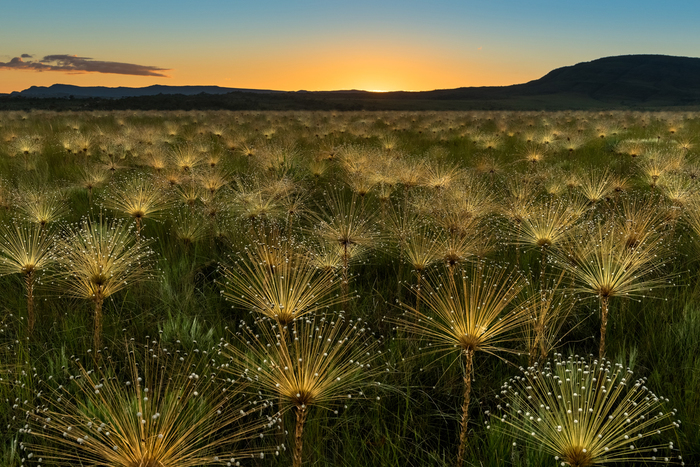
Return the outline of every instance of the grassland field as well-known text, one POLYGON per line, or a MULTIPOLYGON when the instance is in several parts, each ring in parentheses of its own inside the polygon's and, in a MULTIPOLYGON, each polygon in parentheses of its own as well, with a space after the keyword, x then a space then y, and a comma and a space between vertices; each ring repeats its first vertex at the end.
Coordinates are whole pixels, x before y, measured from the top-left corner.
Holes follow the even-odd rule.
POLYGON ((0 120, 0 465, 206 466, 210 465, 477 466, 700 465, 700 156, 700 112, 493 112, 111 111, 99 112, 5 111, 0 120), (565 369, 583 380, 560 382, 537 393, 538 384, 565 369), (548 401, 547 391, 570 390, 581 393, 548 401), (527 408, 532 400, 543 422, 535 422, 527 408))

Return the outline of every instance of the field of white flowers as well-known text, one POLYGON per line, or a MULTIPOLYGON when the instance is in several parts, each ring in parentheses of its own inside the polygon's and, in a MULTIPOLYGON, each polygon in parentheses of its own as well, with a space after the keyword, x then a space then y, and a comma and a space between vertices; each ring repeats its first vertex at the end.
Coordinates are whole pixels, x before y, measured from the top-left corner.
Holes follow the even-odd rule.
POLYGON ((5 465, 90 465, 130 467, 236 465, 343 465, 572 466, 700 463, 700 249, 700 114, 621 112, 36 112, 0 112, 0 464, 5 465))

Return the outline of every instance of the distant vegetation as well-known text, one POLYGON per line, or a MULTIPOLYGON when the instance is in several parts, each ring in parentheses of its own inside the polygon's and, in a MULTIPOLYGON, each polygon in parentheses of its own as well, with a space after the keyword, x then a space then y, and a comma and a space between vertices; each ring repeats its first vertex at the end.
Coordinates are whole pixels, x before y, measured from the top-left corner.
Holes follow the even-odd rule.
POLYGON ((419 112, 201 111, 0 112, 0 465, 71 465, 148 466, 280 465, 551 466, 700 464, 700 159, 697 151, 700 114, 688 112, 419 112))

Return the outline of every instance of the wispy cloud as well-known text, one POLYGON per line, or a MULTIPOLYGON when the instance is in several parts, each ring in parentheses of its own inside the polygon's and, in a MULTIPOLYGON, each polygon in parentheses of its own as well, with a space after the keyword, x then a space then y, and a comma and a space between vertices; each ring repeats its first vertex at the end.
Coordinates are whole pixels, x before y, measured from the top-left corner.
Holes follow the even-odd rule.
POLYGON ((170 70, 164 68, 126 63, 94 60, 87 57, 80 57, 73 55, 51 55, 45 56, 40 60, 22 60, 25 58, 32 58, 31 54, 22 54, 21 57, 14 57, 8 62, 0 62, 0 69, 13 69, 35 71, 39 72, 50 71, 64 72, 73 74, 92 73, 101 73, 145 76, 168 77, 161 72, 170 70))

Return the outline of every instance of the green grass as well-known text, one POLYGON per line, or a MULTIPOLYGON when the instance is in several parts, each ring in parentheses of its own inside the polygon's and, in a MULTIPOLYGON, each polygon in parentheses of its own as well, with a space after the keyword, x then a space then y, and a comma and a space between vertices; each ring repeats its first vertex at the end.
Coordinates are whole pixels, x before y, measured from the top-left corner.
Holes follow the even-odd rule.
MULTIPOLYGON (((0 208, 0 223, 20 216, 15 206, 37 186, 51 187, 65 199, 70 211, 56 224, 58 233, 87 217, 124 217, 102 206, 118 180, 144 174, 165 177, 147 164, 146 153, 156 145, 166 152, 186 142, 221 156, 217 166, 230 173, 230 184, 218 191, 216 217, 208 215, 206 195, 191 208, 180 203, 157 220, 147 219, 141 236, 153 240, 157 281, 130 284, 104 301, 103 341, 114 360, 123 360, 125 339, 141 345, 157 340, 162 346, 218 360, 219 347, 234 340, 232 334, 242 322, 252 326, 256 313, 232 304, 221 294, 223 275, 219 266, 249 258, 243 250, 259 230, 277 228, 305 245, 313 244, 318 219, 306 214, 290 224, 285 214, 251 223, 237 206, 237 180, 263 188, 285 179, 291 191, 305 195, 304 208, 316 212, 327 202, 325 192, 342 191, 350 198, 347 165, 338 154, 341 146, 353 144, 372 154, 365 169, 370 176, 381 175, 395 184, 389 206, 378 198, 375 186, 360 202, 378 218, 375 227, 383 233, 357 262, 350 264, 349 302, 333 306, 351 318, 362 318, 382 344, 382 391, 368 391, 368 397, 325 409, 313 408, 304 433, 304 465, 353 466, 376 465, 436 466, 455 465, 463 390, 463 359, 428 355, 420 349, 430 343, 408 335, 395 324, 405 311, 400 303, 414 304, 416 275, 400 258, 398 242, 384 229, 389 209, 405 206, 438 231, 436 213, 442 194, 423 186, 405 187, 395 180, 410 162, 453 163, 488 186, 499 206, 505 204, 505 188, 516 179, 532 185, 531 202, 542 202, 547 181, 593 167, 631 176, 633 189, 623 196, 639 197, 651 191, 639 175, 639 158, 616 154, 619 143, 631 139, 652 139, 646 146, 671 152, 672 142, 695 138, 700 130, 700 117, 695 113, 571 112, 204 112, 148 112, 130 111, 65 113, 40 111, 0 113, 0 194, 9 193, 9 210, 0 208), (85 189, 75 186, 81 166, 104 164, 106 143, 130 149, 104 187, 94 189, 91 206, 85 189), (543 161, 533 164, 522 160, 526 139, 554 131, 560 136, 580 133, 586 142, 571 154, 557 146, 548 150, 543 161), (189 246, 174 235, 178 210, 196 209, 208 235, 189 246), (41 139, 41 150, 29 165, 13 153, 13 136, 34 135, 41 139), (261 154, 270 146, 295 149, 288 166, 265 170, 261 154), (93 136, 88 155, 65 153, 61 140, 78 135, 93 136), (317 180, 308 170, 309 161, 330 155, 327 171, 317 180), (494 158, 501 169, 492 175, 478 171, 479 160, 494 158), (494 149, 484 148, 479 139, 497 134, 500 142, 494 149), (618 128, 619 134, 599 138, 597 128, 618 128), (388 135, 398 143, 390 154, 381 147, 388 135), (243 144, 258 149, 258 156, 241 155, 243 144), (224 128, 221 139, 210 132, 212 127, 224 128), (667 132, 671 125, 680 128, 675 134, 667 132), (387 162, 382 174, 377 161, 387 162)), ((700 464, 700 310, 698 236, 682 218, 674 227, 661 227, 669 253, 659 261, 654 277, 669 277, 671 282, 642 298, 611 300, 607 339, 607 357, 633 367, 636 376, 648 377, 648 386, 679 410, 678 447, 688 465, 700 464)), ((20 443, 32 435, 20 431, 46 380, 66 381, 66 367, 76 359, 92 365, 93 306, 91 301, 71 299, 61 294, 61 274, 36 286, 35 309, 38 318, 34 335, 26 335, 26 300, 20 275, 0 276, 0 427, 0 464, 21 465, 20 443)), ((503 357, 476 356, 465 466, 551 466, 553 461, 536 446, 517 443, 506 432, 485 429, 486 411, 494 411, 500 386, 527 366, 528 356, 521 352, 503 357)), ((489 263, 539 279, 540 251, 513 246, 512 222, 495 208, 478 221, 483 228, 473 233, 491 235, 496 247, 486 257, 489 263)), ((598 355, 601 304, 595 296, 580 296, 565 329, 574 328, 561 341, 556 351, 566 355, 598 355)), ((294 416, 286 415, 286 448, 275 454, 276 437, 268 434, 261 443, 272 449, 263 459, 249 459, 245 465, 288 465, 292 464, 294 416)), ((579 225, 596 226, 614 215, 614 199, 596 204, 580 218, 579 225)), ((697 159, 693 149, 679 153, 682 164, 674 170, 683 175, 697 159)), ((547 271, 557 278, 559 267, 550 262, 547 271)), ((285 208, 285 195, 273 200, 285 208)), ((665 204, 659 193, 658 209, 665 204)), ((561 283, 570 286, 569 275, 561 283)))

